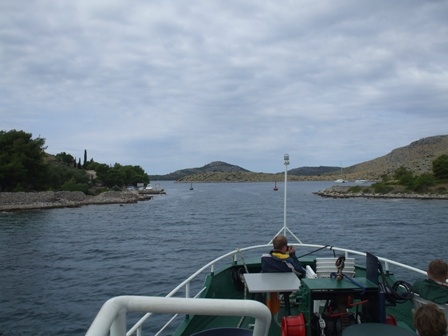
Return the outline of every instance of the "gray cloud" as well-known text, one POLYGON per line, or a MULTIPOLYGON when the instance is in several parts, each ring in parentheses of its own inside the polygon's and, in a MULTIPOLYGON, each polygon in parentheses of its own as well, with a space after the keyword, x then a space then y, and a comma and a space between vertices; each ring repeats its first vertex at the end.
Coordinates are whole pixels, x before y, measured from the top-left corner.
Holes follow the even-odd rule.
POLYGON ((277 172, 282 170, 284 152, 291 154, 291 167, 307 165, 351 165, 383 155, 422 137, 447 133, 448 79, 447 61, 448 3, 444 1, 339 1, 288 1, 280 3, 272 1, 179 2, 173 1, 93 1, 60 2, 52 0, 34 2, 2 1, 0 5, 0 59, 2 70, 0 81, 0 110, 2 130, 21 129, 46 138, 49 152, 54 154, 64 151, 80 156, 85 148, 99 162, 141 165, 147 172, 163 174, 187 167, 198 167, 215 160, 222 160, 255 171, 277 172))

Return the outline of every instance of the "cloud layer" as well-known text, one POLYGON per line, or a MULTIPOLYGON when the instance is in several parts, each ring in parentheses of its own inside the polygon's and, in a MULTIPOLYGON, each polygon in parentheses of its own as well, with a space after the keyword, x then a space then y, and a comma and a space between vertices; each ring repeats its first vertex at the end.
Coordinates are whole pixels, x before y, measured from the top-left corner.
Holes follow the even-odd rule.
POLYGON ((0 102, 1 130, 19 129, 46 138, 49 152, 54 154, 64 151, 79 157, 85 150, 97 162, 141 165, 149 174, 165 174, 180 169, 200 166, 219 159, 253 171, 278 172, 283 170, 283 153, 290 153, 291 167, 324 165, 347 166, 375 158, 423 137, 447 133, 448 117, 448 2, 444 1, 284 1, 131 1, 41 1, 7 0, 0 3, 0 59, 2 70, 0 80, 0 102))

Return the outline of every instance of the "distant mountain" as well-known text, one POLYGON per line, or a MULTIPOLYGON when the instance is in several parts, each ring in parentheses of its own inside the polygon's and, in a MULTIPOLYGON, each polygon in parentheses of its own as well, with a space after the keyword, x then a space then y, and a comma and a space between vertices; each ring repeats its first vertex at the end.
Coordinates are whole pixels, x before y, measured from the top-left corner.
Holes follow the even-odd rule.
POLYGON ((151 180, 178 180, 191 175, 206 173, 214 173, 218 172, 223 173, 248 172, 250 171, 236 165, 229 164, 221 161, 215 161, 201 167, 197 168, 189 168, 175 171, 175 172, 165 175, 157 175, 151 176, 151 180))
MULTIPOLYGON (((432 161, 439 156, 444 154, 448 154, 448 135, 439 135, 421 139, 410 144, 410 145, 396 149, 384 156, 345 168, 329 166, 309 167, 301 167, 288 170, 288 179, 293 180, 330 180, 341 178, 353 181, 357 179, 379 180, 386 175, 392 175, 399 167, 403 166, 417 175, 432 171, 432 161)), ((166 175, 157 175, 151 176, 151 180, 166 180, 199 181, 205 182, 218 181, 234 182, 243 181, 247 182, 264 181, 280 181, 283 177, 283 172, 273 174, 252 172, 241 167, 220 161, 216 161, 199 168, 191 168, 179 170, 166 175)))
MULTIPOLYGON (((262 178, 263 173, 255 173, 243 168, 239 166, 220 161, 216 161, 199 168, 189 168, 175 171, 175 172, 165 175, 157 175, 151 176, 151 180, 181 180, 193 175, 202 175, 206 174, 209 177, 213 176, 213 178, 228 180, 230 172, 232 175, 232 180, 235 178, 246 181, 251 180, 250 176, 253 175, 257 177, 256 179, 262 181, 268 180, 274 181, 282 178, 275 175, 282 175, 283 171, 276 174, 267 174, 262 178)), ((294 176, 318 176, 326 173, 330 173, 336 171, 340 171, 341 167, 332 167, 321 166, 317 167, 302 167, 288 170, 288 174, 294 176)))
POLYGON ((341 170, 341 167, 325 166, 320 166, 318 167, 301 167, 289 170, 288 171, 288 175, 305 176, 319 176, 323 174, 338 172, 338 174, 341 170))
MULTIPOLYGON (((430 137, 423 138, 406 146, 395 149, 388 154, 384 156, 348 167, 343 169, 341 178, 350 180, 363 179, 379 180, 383 176, 392 175, 398 168, 402 166, 411 171, 418 176, 423 173, 432 172, 432 161, 441 155, 448 154, 448 135, 439 135, 430 137)), ((337 173, 341 176, 341 171, 337 173)))

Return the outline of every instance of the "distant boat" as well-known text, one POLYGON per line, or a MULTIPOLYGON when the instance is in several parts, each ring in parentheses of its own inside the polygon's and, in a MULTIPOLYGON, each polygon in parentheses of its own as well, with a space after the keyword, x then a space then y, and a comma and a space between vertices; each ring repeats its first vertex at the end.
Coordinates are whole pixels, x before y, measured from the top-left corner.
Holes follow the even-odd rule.
MULTIPOLYGON (((347 183, 348 181, 342 178, 340 178, 334 181, 337 183, 347 183)), ((341 164, 340 171, 340 172, 341 177, 343 173, 342 162, 341 164)))
POLYGON ((194 190, 191 182, 190 189, 190 190, 194 190))
POLYGON ((163 188, 160 188, 160 183, 156 183, 155 187, 154 187, 150 184, 148 184, 144 189, 143 187, 139 188, 139 193, 147 195, 148 194, 166 194, 166 193, 163 188))
POLYGON ((369 182, 369 180, 362 179, 358 179, 354 182, 360 184, 361 184, 369 182))
POLYGON ((275 185, 273 189, 274 191, 278 191, 278 188, 276 183, 275 181, 275 185))

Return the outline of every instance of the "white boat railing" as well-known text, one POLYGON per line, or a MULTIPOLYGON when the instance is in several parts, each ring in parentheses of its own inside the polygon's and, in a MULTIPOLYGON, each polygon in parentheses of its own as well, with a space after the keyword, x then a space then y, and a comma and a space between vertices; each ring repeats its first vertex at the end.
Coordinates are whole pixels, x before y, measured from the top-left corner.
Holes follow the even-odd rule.
MULTIPOLYGON (((215 259, 210 262, 202 267, 181 283, 170 292, 166 297, 172 297, 181 290, 185 287, 185 295, 188 299, 190 296, 190 286, 191 282, 197 278, 201 274, 206 270, 210 269, 210 273, 214 273, 215 265, 219 262, 230 257, 235 261, 235 257, 243 251, 255 249, 266 248, 269 244, 259 245, 241 249, 234 250, 215 259)), ((143 323, 153 314, 147 312, 126 334, 126 336, 132 336, 136 331, 138 336, 142 336, 142 327, 143 323)), ((155 334, 158 335, 173 321, 176 316, 175 316, 155 334)), ((204 287, 193 297, 197 298, 205 289, 204 287)))
MULTIPOLYGON (((258 245, 234 250, 219 257, 213 260, 198 270, 167 294, 165 298, 170 298, 175 299, 173 296, 184 289, 185 291, 185 298, 176 298, 182 300, 189 299, 188 302, 195 301, 193 302, 205 300, 206 299, 198 299, 199 295, 206 289, 202 287, 194 297, 190 297, 191 286, 192 280, 197 280, 198 276, 208 270, 213 274, 217 264, 222 261, 231 257, 234 262, 238 261, 238 257, 242 252, 260 249, 270 249, 272 245, 269 242, 268 244, 258 245)), ((342 253, 348 258, 353 255, 366 256, 365 252, 335 247, 336 246, 296 243, 291 243, 297 248, 310 248, 335 251, 342 253)), ((157 311, 146 305, 145 308, 151 308, 147 310, 142 309, 141 312, 148 312, 130 329, 125 333, 113 333, 111 328, 111 336, 131 336, 135 334, 138 336, 143 336, 142 330, 143 324, 157 311)), ((391 265, 424 275, 426 275, 425 271, 385 258, 377 257, 382 263, 385 271, 389 272, 391 265)), ((174 321, 178 314, 188 313, 182 310, 180 311, 172 311, 174 315, 155 335, 159 335, 174 321)), ((109 309, 108 312, 115 314, 112 321, 109 325, 121 324, 114 319, 122 320, 121 312, 118 316, 115 312, 109 309)), ((102 319, 103 323, 109 324, 110 317, 102 319)), ((211 299, 218 308, 217 299, 211 299)), ((86 335, 97 335, 90 332, 91 327, 86 335)), ((102 322, 95 322, 96 318, 94 323, 100 324, 102 322)), ((206 315, 211 315, 209 311, 206 315)), ((98 335, 108 335, 102 333, 98 335)), ((295 250, 297 254, 298 249, 295 250)))
POLYGON ((255 318, 253 336, 267 336, 271 320, 271 311, 262 303, 257 301, 251 300, 211 299, 172 298, 164 297, 134 296, 119 296, 109 300, 104 304, 87 332, 86 336, 107 336, 110 331, 111 336, 121 336, 126 334, 126 316, 127 312, 143 312, 150 311, 156 313, 167 313, 171 314, 176 313, 206 315, 231 316, 250 316, 255 318))

